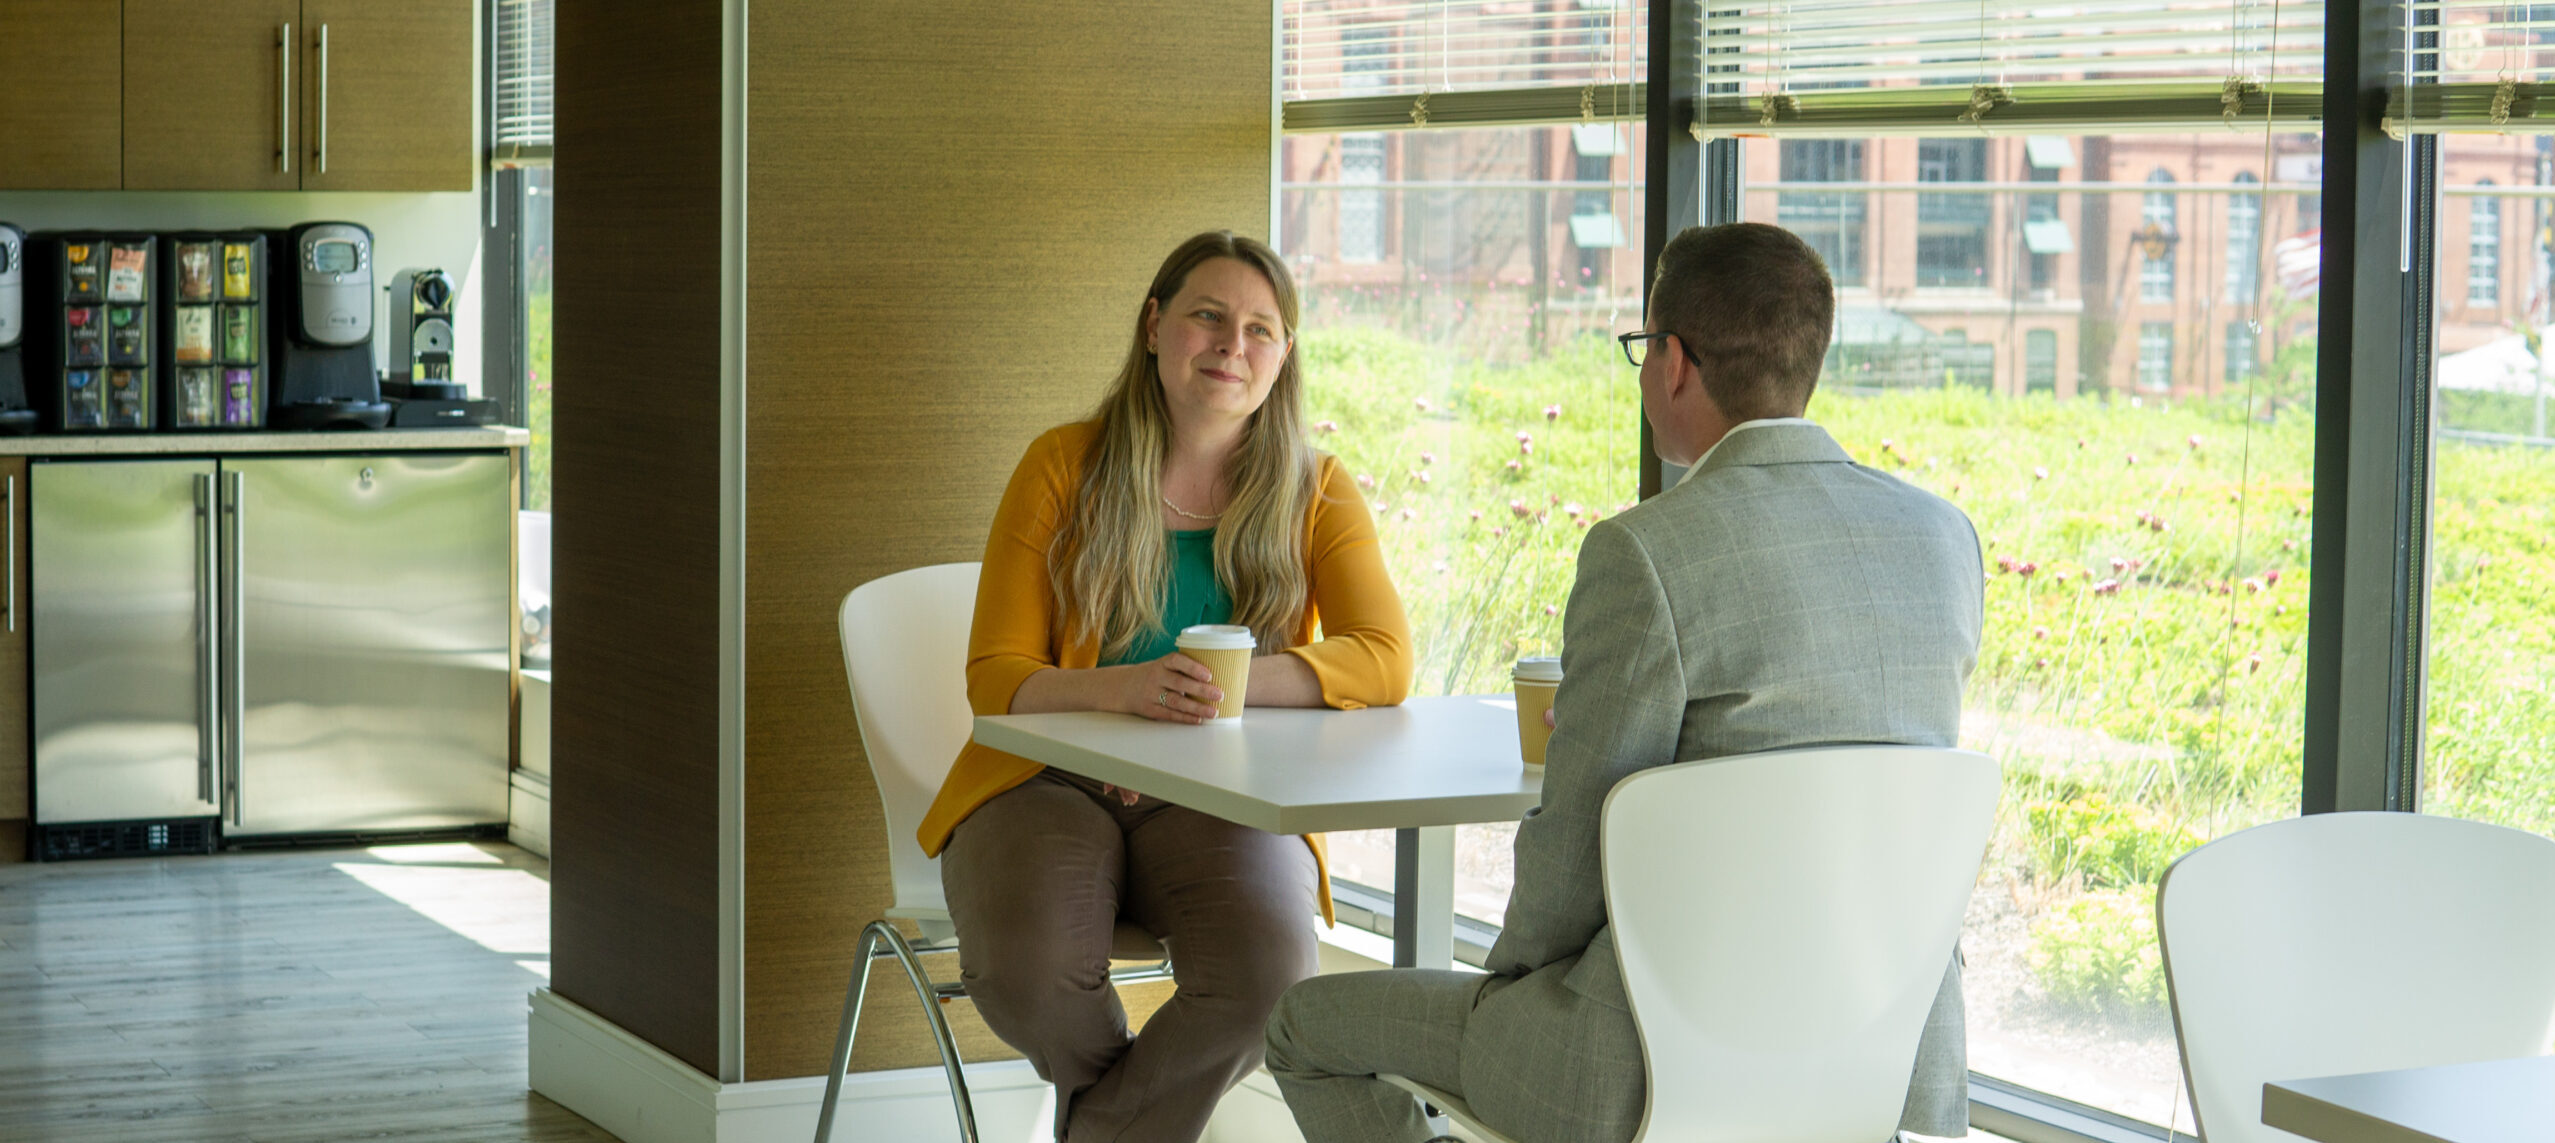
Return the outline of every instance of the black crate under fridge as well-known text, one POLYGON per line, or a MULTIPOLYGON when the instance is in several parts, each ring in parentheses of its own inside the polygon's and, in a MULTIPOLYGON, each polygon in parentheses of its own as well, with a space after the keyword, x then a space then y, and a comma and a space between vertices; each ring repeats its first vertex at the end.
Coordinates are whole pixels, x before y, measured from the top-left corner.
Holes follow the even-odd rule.
POLYGON ((27 243, 26 326, 32 361, 26 379, 30 397, 44 405, 43 427, 66 432, 151 431, 159 426, 155 296, 159 242, 148 233, 52 232, 32 235, 27 243))
POLYGON ((264 427, 268 396, 267 307, 265 303, 266 241, 262 232, 197 232, 162 234, 157 296, 160 300, 159 373, 166 385, 160 394, 164 425, 173 429, 233 430, 264 427))

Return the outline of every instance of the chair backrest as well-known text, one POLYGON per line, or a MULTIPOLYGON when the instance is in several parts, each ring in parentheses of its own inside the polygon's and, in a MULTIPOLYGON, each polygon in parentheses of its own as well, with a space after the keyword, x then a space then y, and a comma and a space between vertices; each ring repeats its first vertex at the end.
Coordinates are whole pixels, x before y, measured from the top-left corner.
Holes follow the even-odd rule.
POLYGON ((1914 747, 1858 746, 1763 753, 1657 767, 1620 781, 1606 799, 1602 827, 1605 892, 1616 947, 1650 1078, 1642 1138, 1747 1143, 1852 1143, 1890 1138, 1904 1109, 1922 1027, 1953 955, 1969 896, 1994 825, 2001 775, 1993 759, 1965 751, 1914 747))
POLYGON ((954 759, 971 735, 972 715, 966 692, 965 670, 980 564, 970 562, 921 567, 881 577, 854 588, 840 606, 839 623, 846 670, 862 740, 884 809, 896 906, 891 916, 936 915, 946 910, 936 859, 924 856, 915 834, 954 759))
POLYGON ((2295 1142, 2295 1137, 2260 1123, 2265 1082, 2546 1054, 2555 1035, 2555 841, 2513 829, 2407 812, 2312 814, 2234 833, 2187 854, 2168 869, 2158 891, 2159 938, 2196 1122, 2208 1143, 2295 1142))

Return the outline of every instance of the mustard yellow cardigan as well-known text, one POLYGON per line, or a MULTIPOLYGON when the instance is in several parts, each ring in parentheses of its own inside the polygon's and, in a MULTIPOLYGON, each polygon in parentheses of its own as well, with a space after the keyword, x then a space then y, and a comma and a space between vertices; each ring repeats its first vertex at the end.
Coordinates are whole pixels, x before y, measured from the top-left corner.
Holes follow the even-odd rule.
MULTIPOLYGON (((1077 493, 1096 423, 1082 422, 1051 429, 1032 444, 1013 475, 995 516, 984 557, 970 643, 967 676, 971 708, 978 715, 1007 713, 1017 689, 1030 674, 1046 668, 1088 669, 1098 665, 1097 640, 1072 641, 1048 577, 1048 556, 1067 507, 1077 493)), ((1320 456, 1317 497, 1307 513, 1310 605, 1287 650, 1310 666, 1319 681, 1324 705, 1339 709, 1398 704, 1407 695, 1413 670, 1409 623, 1386 569, 1364 498, 1334 456, 1320 456)), ((1044 766, 970 741, 956 760, 917 832, 924 852, 937 856, 957 824, 985 802, 1035 776, 1044 766)), ((1321 910, 1326 922, 1334 917, 1327 881, 1327 855, 1319 835, 1306 836, 1322 875, 1321 910)))

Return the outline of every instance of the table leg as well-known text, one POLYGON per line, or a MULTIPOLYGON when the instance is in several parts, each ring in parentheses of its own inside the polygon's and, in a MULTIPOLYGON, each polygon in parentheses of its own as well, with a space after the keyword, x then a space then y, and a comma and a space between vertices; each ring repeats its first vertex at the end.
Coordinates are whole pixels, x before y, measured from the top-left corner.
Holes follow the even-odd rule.
POLYGON ((1454 826, 1396 830, 1394 953, 1394 967, 1452 968, 1452 913, 1454 866, 1454 826))

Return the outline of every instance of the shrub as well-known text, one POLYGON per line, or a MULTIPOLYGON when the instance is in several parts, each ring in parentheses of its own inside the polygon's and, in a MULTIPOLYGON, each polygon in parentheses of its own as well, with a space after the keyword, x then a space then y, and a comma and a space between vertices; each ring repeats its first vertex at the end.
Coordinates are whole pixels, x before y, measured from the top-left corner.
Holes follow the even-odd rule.
POLYGON ((2085 894, 2044 914, 2032 925, 2029 961, 2032 972, 2054 1006, 2103 1017, 2152 1016, 2162 1010, 2168 998, 2152 915, 2152 890, 2104 890, 2085 894))
POLYGON ((2062 880, 2070 873, 2080 874, 2088 888, 2123 888, 2154 884, 2169 864, 2204 841, 2198 834, 2144 806, 2117 804, 2099 794, 2086 794, 2064 801, 2031 803, 2025 808, 2029 854, 2034 872, 2044 883, 2062 880))

